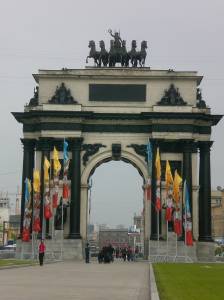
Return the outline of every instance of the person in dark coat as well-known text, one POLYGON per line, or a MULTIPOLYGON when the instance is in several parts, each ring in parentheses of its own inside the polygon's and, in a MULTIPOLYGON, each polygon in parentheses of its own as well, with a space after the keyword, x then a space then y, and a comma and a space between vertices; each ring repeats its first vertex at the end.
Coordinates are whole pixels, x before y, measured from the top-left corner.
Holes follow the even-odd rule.
POLYGON ((90 255, 90 250, 89 243, 86 243, 85 252, 85 262, 88 263, 89 263, 90 255))

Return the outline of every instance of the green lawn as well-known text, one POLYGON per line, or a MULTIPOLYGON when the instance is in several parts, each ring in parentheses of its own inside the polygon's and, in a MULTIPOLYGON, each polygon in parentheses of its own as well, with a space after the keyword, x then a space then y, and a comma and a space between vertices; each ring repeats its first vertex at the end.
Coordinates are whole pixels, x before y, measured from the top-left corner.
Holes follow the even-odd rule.
POLYGON ((15 265, 19 265, 30 264, 28 265, 32 264, 35 264, 35 262, 30 260, 24 260, 8 259, 0 259, 0 268, 2 267, 15 265))
POLYGON ((219 300, 217 299, 224 300, 224 264, 153 264, 154 271, 157 285, 160 297, 161 300, 219 300))

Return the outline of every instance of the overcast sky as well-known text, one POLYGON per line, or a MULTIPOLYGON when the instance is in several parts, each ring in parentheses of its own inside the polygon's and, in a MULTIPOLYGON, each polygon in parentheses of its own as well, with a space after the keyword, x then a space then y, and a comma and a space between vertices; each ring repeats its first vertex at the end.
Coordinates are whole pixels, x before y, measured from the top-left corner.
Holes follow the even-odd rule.
MULTIPOLYGON (((15 192, 17 185, 21 185, 22 149, 20 142, 22 134, 22 126, 17 123, 10 113, 12 111, 23 111, 23 106, 32 97, 35 84, 32 74, 41 69, 81 68, 85 67, 85 59, 88 54, 88 41, 93 39, 97 42, 103 38, 108 48, 110 39, 107 32, 108 28, 120 30, 122 39, 126 39, 128 48, 132 39, 136 39, 139 46, 142 39, 148 40, 148 52, 147 65, 154 69, 197 70, 204 78, 201 85, 204 99, 211 108, 213 113, 224 113, 223 95, 224 73, 224 2, 220 0, 207 1, 201 0, 190 0, 186 1, 176 0, 140 0, 136 1, 128 0, 84 0, 80 1, 76 0, 19 0, 0 0, 0 90, 1 96, 0 107, 1 111, 0 124, 1 151, 0 160, 0 190, 15 192)), ((118 201, 121 203, 123 196, 119 198, 112 192, 117 189, 122 192, 119 183, 125 179, 115 174, 120 174, 120 170, 126 174, 125 178, 129 181, 130 186, 141 179, 136 170, 131 166, 123 166, 121 162, 118 168, 110 164, 99 167, 95 174, 95 178, 98 200, 101 201, 105 196, 98 191, 104 189, 97 182, 101 180, 105 168, 110 184, 110 190, 111 196, 114 200, 114 206, 110 204, 110 213, 115 211, 118 201)), ((223 120, 213 131, 212 138, 215 142, 212 151, 212 184, 214 188, 218 185, 224 186, 223 179, 224 162, 223 157, 223 120)), ((142 203, 140 190, 136 186, 136 190, 126 191, 126 200, 134 193, 137 204, 131 205, 133 213, 136 209, 136 205, 142 203)), ((122 218, 117 218, 117 223, 128 223, 129 218, 126 213, 122 218)), ((99 204, 98 215, 96 219, 103 214, 99 204)))

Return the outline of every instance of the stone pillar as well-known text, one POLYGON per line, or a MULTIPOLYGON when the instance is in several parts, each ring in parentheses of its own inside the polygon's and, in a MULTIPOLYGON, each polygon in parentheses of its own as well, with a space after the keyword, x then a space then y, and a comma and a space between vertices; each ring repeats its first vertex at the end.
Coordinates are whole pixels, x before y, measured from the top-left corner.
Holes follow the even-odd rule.
POLYGON ((80 206, 81 204, 80 210, 80 214, 81 218, 80 223, 80 233, 82 237, 83 240, 87 240, 87 227, 89 215, 89 211, 88 194, 89 185, 87 184, 81 186, 81 201, 80 206))
POLYGON ((20 234, 22 237, 23 223, 25 206, 25 179, 27 178, 31 180, 32 182, 33 178, 34 160, 35 140, 33 139, 27 139, 23 138, 25 139, 21 139, 21 141, 23 145, 23 164, 22 183, 22 188, 21 207, 21 211, 20 230, 20 234))
POLYGON ((81 179, 81 159, 80 155, 82 142, 83 142, 83 138, 72 138, 74 139, 70 139, 70 146, 72 153, 72 165, 71 186, 71 193, 70 214, 70 232, 68 238, 73 239, 77 239, 81 238, 80 233, 80 201, 81 179))
POLYGON ((37 147, 38 150, 41 151, 41 168, 40 172, 41 180, 41 187, 40 191, 41 197, 40 214, 41 230, 41 236, 44 237, 45 237, 45 233, 47 238, 48 237, 49 231, 49 221, 48 219, 46 223, 46 227, 45 228, 44 218, 44 156, 45 158, 45 155, 50 162, 50 158, 51 144, 52 140, 48 138, 42 138, 38 140, 37 147), (46 233, 45 231, 46 229, 46 233))
POLYGON ((150 232, 150 207, 151 203, 149 199, 148 201, 146 195, 147 184, 146 183, 143 187, 143 191, 144 207, 144 257, 147 261, 149 259, 150 249, 149 250, 150 242, 149 244, 150 232))
POLYGON ((156 140, 149 140, 151 141, 152 151, 152 171, 151 190, 151 234, 150 239, 153 240, 157 240, 157 213, 155 208, 156 206, 156 171, 155 167, 156 153, 158 144, 156 140))
POLYGON ((199 187, 200 185, 199 192, 199 236, 198 240, 200 241, 207 242, 211 242, 212 240, 211 229, 211 184, 210 161, 210 148, 214 142, 208 141, 204 142, 199 142, 200 156, 199 179, 199 187))

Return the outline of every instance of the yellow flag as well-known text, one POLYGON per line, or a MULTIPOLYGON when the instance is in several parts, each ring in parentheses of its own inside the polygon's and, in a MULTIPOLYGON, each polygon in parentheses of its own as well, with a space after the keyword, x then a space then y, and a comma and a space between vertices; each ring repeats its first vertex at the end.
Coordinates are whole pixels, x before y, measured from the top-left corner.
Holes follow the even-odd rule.
POLYGON ((155 161, 156 172, 156 176, 157 180, 160 180, 161 178, 161 164, 160 159, 159 148, 157 148, 156 160, 155 161))
POLYGON ((179 200, 180 184, 182 183, 182 179, 179 175, 177 171, 178 170, 175 170, 175 174, 173 184, 173 197, 176 203, 178 203, 180 199, 179 200))
POLYGON ((44 182, 49 181, 49 173, 50 163, 45 155, 44 162, 44 182))
POLYGON ((166 164, 165 179, 166 184, 166 188, 168 191, 169 186, 173 184, 173 178, 169 162, 167 159, 166 164))
POLYGON ((33 177, 33 186, 34 192, 38 193, 39 191, 40 193, 40 175, 39 170, 34 170, 33 177))
POLYGON ((54 169, 54 175, 58 175, 59 171, 60 173, 61 168, 61 164, 60 164, 58 152, 56 148, 54 147, 53 153, 54 169))

